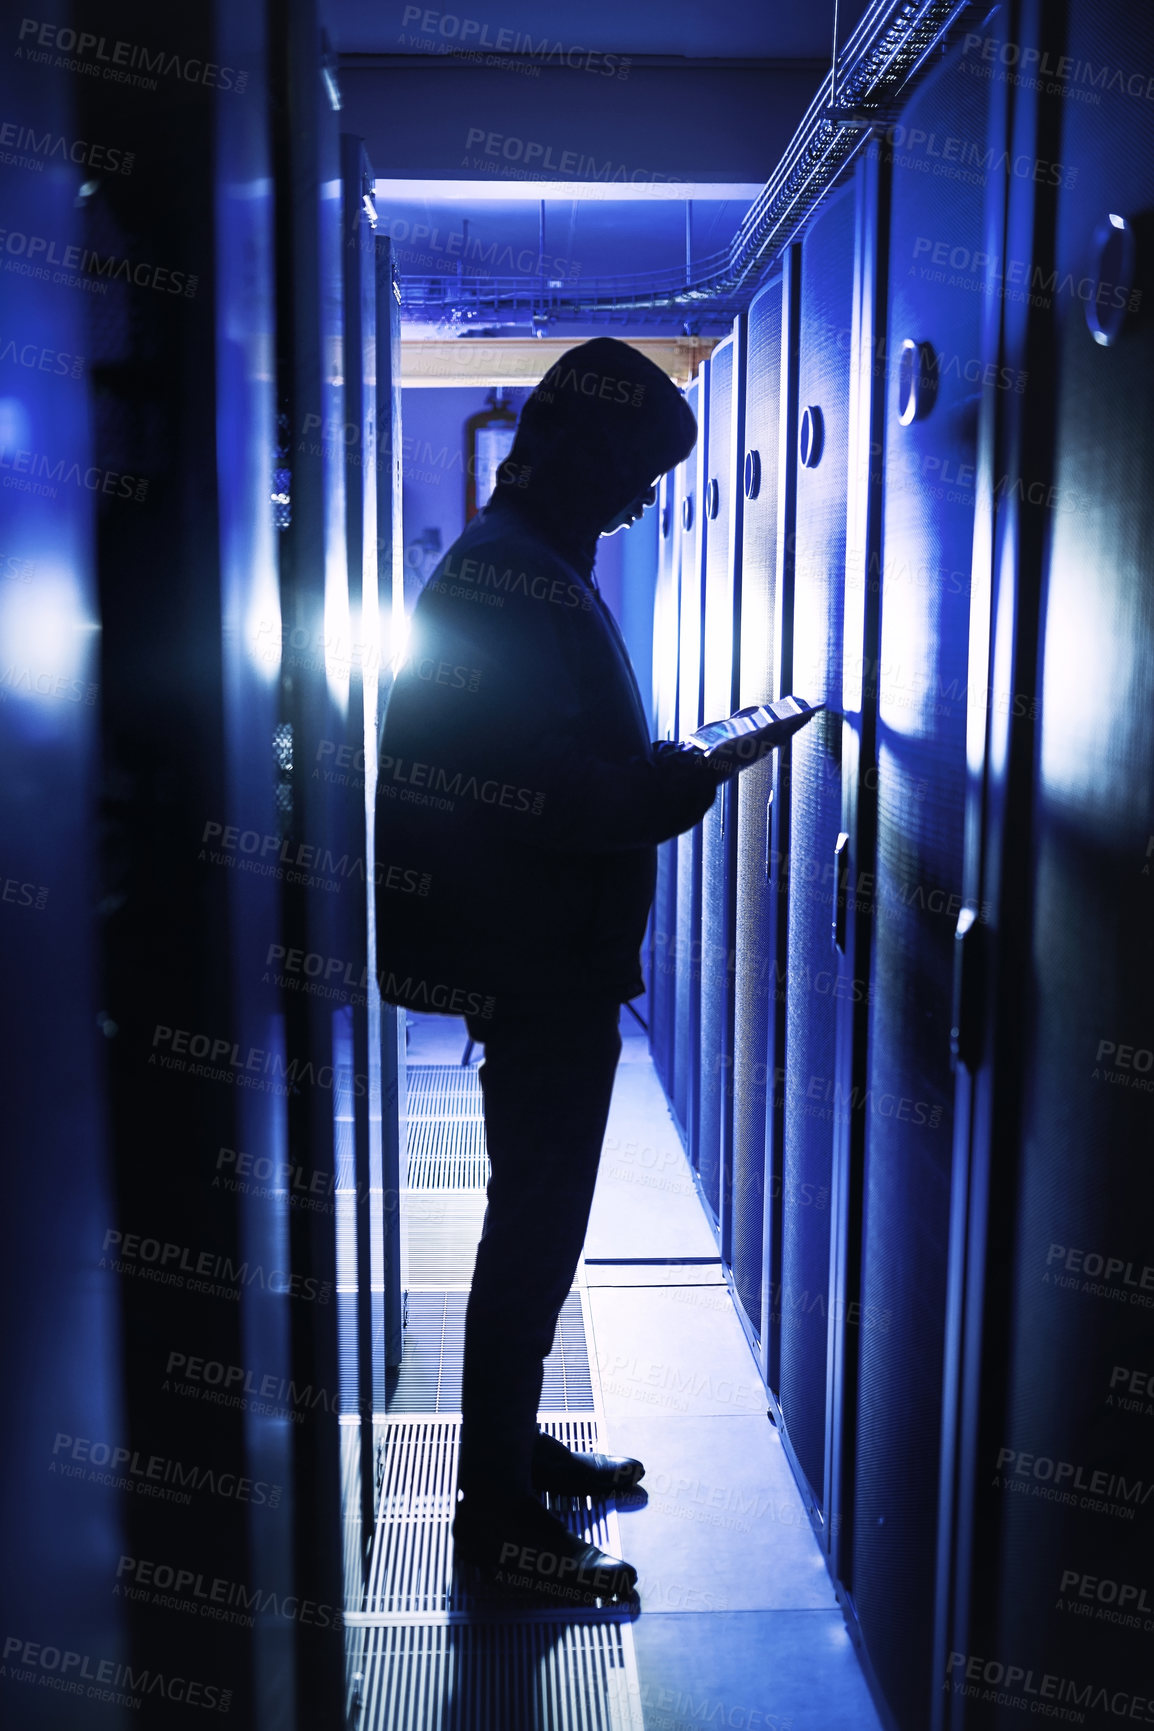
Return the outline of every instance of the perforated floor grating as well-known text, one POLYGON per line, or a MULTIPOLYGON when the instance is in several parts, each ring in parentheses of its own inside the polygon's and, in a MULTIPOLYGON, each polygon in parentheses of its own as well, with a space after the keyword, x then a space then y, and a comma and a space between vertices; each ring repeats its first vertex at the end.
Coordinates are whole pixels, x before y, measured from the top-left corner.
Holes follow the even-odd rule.
POLYGON ((433 1188, 483 1191, 488 1181, 489 1167, 483 1124, 480 1120, 441 1118, 410 1121, 408 1131, 408 1169, 409 1187, 413 1189, 433 1188))
POLYGON ((408 1275, 410 1287, 468 1285, 471 1279, 486 1206, 484 1191, 453 1191, 425 1189, 408 1193, 405 1199, 404 1215, 408 1232, 408 1275))
POLYGON ((473 1067, 442 1065, 413 1065, 408 1070, 407 1103, 407 1180, 409 1189, 484 1190, 489 1174, 483 1124, 483 1099, 478 1072, 473 1067))
MULTIPOLYGON (((453 1577, 451 1523, 455 1501, 459 1421, 424 1418, 385 1421, 383 1450, 384 1470, 375 1558, 366 1609, 370 1617, 421 1620, 457 1615, 474 1620, 481 1615, 509 1616, 507 1595, 486 1601, 468 1593, 453 1577)), ((555 1513, 590 1542, 615 1555, 619 1538, 615 1512, 598 1503, 583 1505, 552 1504, 555 1513)), ((577 1452, 597 1449, 597 1426, 593 1419, 558 1419, 543 1421, 545 1428, 577 1452)), ((531 1604, 528 1613, 536 1619, 543 1612, 531 1604)), ((556 1607, 544 1615, 557 1617, 556 1607)))
MULTIPOLYGON (((483 1220, 489 1165, 484 1141, 483 1098, 476 1068, 448 1065, 413 1065, 408 1071, 408 1166, 404 1217, 408 1252, 407 1318, 402 1365, 391 1376, 385 1416, 373 1427, 380 1491, 370 1578, 361 1611, 347 1614, 356 1731, 644 1731, 632 1631, 626 1612, 519 1599, 454 1575, 451 1523, 456 1496, 460 1393, 467 1291, 483 1220)), ((542 1426, 579 1453, 600 1447, 581 1294, 573 1290, 562 1309, 541 1395, 542 1426)), ((601 1503, 552 1502, 555 1514, 609 1554, 622 1554, 616 1510, 601 1503)))
POLYGON ((618 1622, 554 1622, 519 1623, 395 1625, 364 1630, 361 1731, 644 1731, 631 1628, 618 1622))
POLYGON ((479 1117, 482 1113, 483 1098, 478 1067, 472 1065, 412 1064, 407 1066, 407 1109, 410 1116, 426 1116, 446 1108, 479 1117))
MULTIPOLYGON (((459 1412, 467 1291, 410 1291, 402 1361, 386 1401, 388 1416, 408 1413, 429 1415, 459 1412)), ((593 1408, 588 1353, 579 1292, 570 1292, 559 1317, 553 1350, 545 1362, 540 1411, 592 1412, 593 1408)))

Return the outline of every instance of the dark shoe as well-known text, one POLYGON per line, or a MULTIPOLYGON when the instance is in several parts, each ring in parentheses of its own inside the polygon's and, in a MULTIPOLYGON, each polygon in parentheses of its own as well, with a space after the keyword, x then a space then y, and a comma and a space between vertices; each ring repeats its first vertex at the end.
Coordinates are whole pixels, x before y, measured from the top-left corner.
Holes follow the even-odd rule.
POLYGON ((626 1457, 616 1457, 598 1453, 574 1453, 549 1433, 539 1432, 534 1443, 532 1463, 532 1482, 534 1490, 562 1496, 587 1496, 604 1499, 625 1493, 634 1488, 646 1470, 640 1461, 626 1457))
POLYGON ((465 1496, 458 1504, 452 1530, 457 1560, 474 1566, 503 1586, 572 1602, 589 1603, 597 1599, 621 1599, 631 1595, 638 1575, 631 1565, 606 1554, 579 1535, 573 1534, 532 1496, 483 1498, 465 1496))

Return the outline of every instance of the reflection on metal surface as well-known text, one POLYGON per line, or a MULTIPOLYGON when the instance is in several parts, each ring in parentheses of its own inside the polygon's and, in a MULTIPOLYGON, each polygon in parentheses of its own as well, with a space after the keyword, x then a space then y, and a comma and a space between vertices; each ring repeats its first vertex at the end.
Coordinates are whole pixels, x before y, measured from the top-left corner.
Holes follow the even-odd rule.
POLYGON ((85 677, 96 671, 92 658, 99 629, 84 602, 79 582, 69 566, 41 559, 35 583, 8 582, 0 592, 0 639, 4 644, 3 697, 15 697, 37 708, 37 733, 58 731, 58 722, 46 718, 71 714, 76 703, 92 706, 98 687, 85 677))

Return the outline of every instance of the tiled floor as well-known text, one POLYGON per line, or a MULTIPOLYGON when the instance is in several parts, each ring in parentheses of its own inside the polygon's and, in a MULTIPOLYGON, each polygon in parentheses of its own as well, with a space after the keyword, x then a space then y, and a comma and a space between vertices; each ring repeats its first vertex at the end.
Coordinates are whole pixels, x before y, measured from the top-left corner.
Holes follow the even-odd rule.
MULTIPOLYGON (((590 1333, 589 1356, 602 1446, 645 1460, 647 1501, 617 1514, 623 1553, 639 1570, 640 1616, 624 1630, 631 1643, 630 1689, 647 1731, 683 1731, 700 1724, 757 1726, 766 1731, 877 1731, 880 1725, 781 1443, 767 1415, 764 1389, 723 1279, 716 1248, 640 1027, 622 1013, 623 1049, 581 1276, 590 1333)), ((462 1023, 433 1017, 414 1019, 409 1042, 409 1063, 459 1063, 466 1042, 462 1023)))

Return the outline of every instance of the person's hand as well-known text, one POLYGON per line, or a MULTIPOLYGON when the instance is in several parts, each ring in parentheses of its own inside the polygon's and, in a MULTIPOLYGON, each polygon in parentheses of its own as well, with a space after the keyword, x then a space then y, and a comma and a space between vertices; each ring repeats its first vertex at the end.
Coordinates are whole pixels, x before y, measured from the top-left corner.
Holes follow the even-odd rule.
MULTIPOLYGON (((656 758, 665 762, 673 761, 685 766, 682 771, 688 785, 707 777, 711 786, 716 787, 736 773, 738 765, 733 759, 707 758, 703 753, 692 748, 684 749, 680 742, 660 741, 654 743, 654 754, 656 758)), ((680 772, 673 770, 674 776, 680 772)))
POLYGON ((715 786, 719 786, 736 775, 742 765, 739 761, 727 756, 717 756, 704 759, 707 773, 712 777, 715 786))
POLYGON ((663 801, 669 814, 668 835, 680 834, 692 828, 701 820, 712 805, 718 786, 716 770, 699 751, 681 749, 673 742, 660 742, 654 745, 654 767, 663 790, 663 801))

